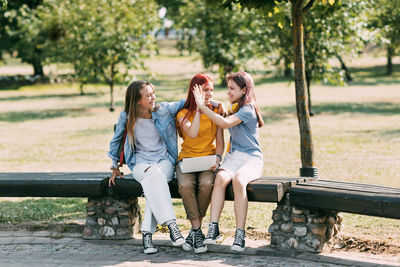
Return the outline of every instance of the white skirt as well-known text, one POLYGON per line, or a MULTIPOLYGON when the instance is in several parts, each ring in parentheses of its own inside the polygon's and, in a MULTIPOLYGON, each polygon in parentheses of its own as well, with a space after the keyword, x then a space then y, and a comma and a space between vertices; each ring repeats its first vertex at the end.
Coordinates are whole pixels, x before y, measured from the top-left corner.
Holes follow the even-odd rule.
POLYGON ((250 182, 261 177, 263 169, 263 159, 248 154, 237 150, 236 150, 231 153, 227 154, 222 164, 220 165, 219 170, 224 170, 231 174, 232 178, 240 172, 241 176, 247 177, 249 183, 250 182))

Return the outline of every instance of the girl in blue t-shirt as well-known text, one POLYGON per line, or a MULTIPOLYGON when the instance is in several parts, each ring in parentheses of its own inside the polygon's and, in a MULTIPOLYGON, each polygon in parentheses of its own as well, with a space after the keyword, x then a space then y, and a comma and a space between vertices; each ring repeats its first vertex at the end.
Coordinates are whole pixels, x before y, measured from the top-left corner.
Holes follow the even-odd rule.
POLYGON ((199 85, 194 87, 194 93, 197 105, 201 110, 205 114, 222 129, 228 128, 230 135, 230 146, 229 151, 219 168, 215 180, 211 200, 211 213, 208 233, 203 244, 215 244, 217 240, 220 236, 218 224, 225 200, 225 191, 228 184, 232 181, 234 193, 234 207, 236 223, 236 228, 235 239, 231 249, 238 251, 243 251, 245 247, 245 224, 248 206, 247 192, 246 189, 248 183, 260 177, 262 173, 263 165, 263 157, 258 138, 258 128, 264 124, 258 105, 256 104, 254 82, 251 76, 245 72, 238 72, 227 77, 228 90, 227 93, 231 106, 230 115, 225 118, 213 112, 205 106, 199 85))

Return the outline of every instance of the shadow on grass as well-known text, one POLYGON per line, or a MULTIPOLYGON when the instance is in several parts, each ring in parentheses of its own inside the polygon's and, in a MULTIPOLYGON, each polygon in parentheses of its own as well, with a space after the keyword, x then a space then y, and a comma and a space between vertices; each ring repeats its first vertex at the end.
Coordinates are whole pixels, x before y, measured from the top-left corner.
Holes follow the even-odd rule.
MULTIPOLYGON (((318 114, 324 113, 331 114, 335 115, 343 113, 358 113, 369 114, 392 115, 400 115, 400 105, 392 103, 384 102, 375 102, 371 103, 326 103, 316 104, 312 106, 312 110, 315 115, 313 116, 318 116, 318 114)), ((293 116, 296 116, 296 108, 293 104, 292 106, 273 106, 269 107, 267 106, 261 107, 263 118, 266 123, 270 123, 282 121, 293 116)))
POLYGON ((56 98, 65 98, 82 97, 80 96, 85 97, 90 96, 88 97, 98 96, 101 94, 99 93, 87 93, 83 95, 79 94, 49 94, 30 96, 18 96, 4 97, 0 97, 0 101, 12 101, 31 100, 40 100, 56 98))
POLYGON ((80 198, 66 198, 58 199, 42 198, 40 199, 29 199, 15 202, 13 201, 0 201, 0 223, 17 223, 33 221, 44 221, 42 220, 61 221, 64 219, 75 218, 79 217, 83 218, 86 216, 85 207, 86 199, 80 198))
POLYGON ((371 103, 326 103, 313 105, 312 108, 313 112, 317 115, 320 113, 338 114, 343 113, 359 113, 370 114, 391 115, 395 115, 400 114, 400 105, 392 103, 384 102, 373 102, 371 103))
POLYGON ((0 121, 5 121, 14 123, 27 121, 32 120, 41 120, 57 118, 64 117, 76 117, 89 114, 85 108, 79 108, 75 109, 57 109, 33 111, 10 112, 0 113, 0 121))

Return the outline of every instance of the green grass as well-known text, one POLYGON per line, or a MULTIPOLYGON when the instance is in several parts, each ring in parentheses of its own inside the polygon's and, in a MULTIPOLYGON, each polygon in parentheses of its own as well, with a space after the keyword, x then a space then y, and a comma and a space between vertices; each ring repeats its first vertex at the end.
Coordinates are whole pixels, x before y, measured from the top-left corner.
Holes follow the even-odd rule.
MULTIPOLYGON (((110 160, 107 156, 108 145, 113 133, 113 127, 123 106, 125 86, 116 86, 115 93, 117 111, 113 113, 108 112, 109 98, 107 85, 90 85, 85 88, 86 95, 80 96, 77 84, 23 85, 16 90, 0 90, 0 171, 32 172, 55 171, 109 171, 110 160)), ((400 187, 400 128, 400 75, 398 71, 389 77, 381 75, 382 67, 353 67, 353 83, 343 87, 314 84, 311 92, 315 116, 310 119, 313 137, 315 166, 319 168, 320 178, 400 187)), ((260 140, 264 155, 264 176, 298 176, 300 167, 299 134, 295 105, 294 84, 287 79, 273 77, 270 71, 254 69, 257 92, 257 100, 260 105, 266 124, 260 131, 260 140)), ((13 224, 43 222, 49 224, 75 218, 84 218, 84 199, 48 199, 0 198, 0 224, 13 224)), ((190 78, 197 72, 205 71, 193 55, 181 57, 161 50, 161 55, 149 61, 148 65, 155 74, 154 78, 145 73, 137 73, 138 78, 149 79, 155 84, 157 100, 174 100, 184 98, 190 78)), ((343 234, 372 239, 388 239, 398 244, 400 239, 400 220, 395 220, 350 214, 345 214, 343 234)), ((254 231, 266 234, 275 204, 261 203, 249 203, 247 226, 251 237, 254 231)), ((226 202, 221 221, 222 232, 233 233, 235 222, 232 202, 226 202)), ((180 228, 187 230, 189 226, 181 200, 173 200, 180 228)), ((217 86, 214 98, 226 102, 225 88, 217 86)), ((216 79, 216 72, 208 71, 216 79)), ((130 172, 125 165, 123 172, 130 172)), ((144 208, 144 199, 139 201, 144 208)), ((203 226, 209 221, 207 217, 203 226)))
POLYGON ((11 224, 23 223, 28 221, 37 222, 45 221, 50 223, 57 222, 68 219, 84 218, 85 207, 86 199, 76 198, 50 199, 52 198, 42 198, 38 199, 25 199, 21 201, 0 201, 0 223, 11 224))

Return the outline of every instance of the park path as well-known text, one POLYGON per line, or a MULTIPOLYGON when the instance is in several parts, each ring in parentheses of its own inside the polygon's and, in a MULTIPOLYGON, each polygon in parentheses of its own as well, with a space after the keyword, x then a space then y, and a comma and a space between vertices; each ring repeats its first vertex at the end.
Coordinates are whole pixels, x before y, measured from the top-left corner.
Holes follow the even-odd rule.
POLYGON ((165 234, 155 234, 155 244, 159 250, 158 254, 148 255, 142 254, 141 239, 123 240, 111 240, 91 241, 83 240, 78 233, 66 234, 54 233, 47 231, 38 231, 34 232, 22 231, 15 232, 9 231, 0 231, 0 266, 31 266, 156 266, 211 266, 215 267, 224 266, 305 266, 310 267, 329 266, 400 266, 400 262, 394 261, 386 261, 353 255, 335 254, 318 254, 303 253, 289 255, 285 252, 280 252, 249 240, 247 249, 243 253, 231 252, 228 240, 219 245, 209 246, 209 253, 197 254, 185 252, 180 248, 171 247, 170 242, 165 234))

